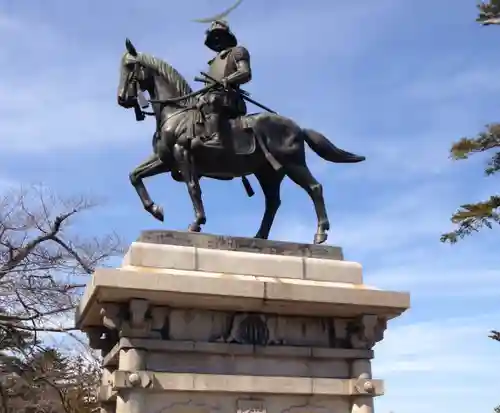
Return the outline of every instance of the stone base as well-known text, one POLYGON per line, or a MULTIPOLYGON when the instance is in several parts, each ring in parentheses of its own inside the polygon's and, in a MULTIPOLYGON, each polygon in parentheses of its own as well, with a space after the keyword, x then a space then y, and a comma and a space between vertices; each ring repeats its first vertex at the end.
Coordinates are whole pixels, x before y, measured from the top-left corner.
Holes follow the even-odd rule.
POLYGON ((341 248, 166 231, 143 233, 138 242, 132 243, 120 269, 98 269, 83 296, 76 319, 77 326, 89 334, 91 346, 102 349, 104 357, 101 398, 105 412, 136 413, 234 411, 304 412, 317 411, 372 412, 373 397, 383 394, 383 382, 371 377, 372 346, 382 338, 388 320, 399 315, 409 307, 409 296, 405 293, 383 291, 363 285, 360 264, 344 261, 341 248))

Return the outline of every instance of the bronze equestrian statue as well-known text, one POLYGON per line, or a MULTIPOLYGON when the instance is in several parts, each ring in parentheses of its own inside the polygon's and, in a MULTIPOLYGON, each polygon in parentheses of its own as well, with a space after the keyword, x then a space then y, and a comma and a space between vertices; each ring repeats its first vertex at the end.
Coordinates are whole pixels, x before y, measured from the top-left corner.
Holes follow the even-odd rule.
POLYGON ((201 177, 225 180, 242 177, 247 191, 251 191, 245 177, 254 174, 261 186, 265 197, 265 210, 260 227, 255 237, 267 239, 277 211, 280 205, 280 186, 285 175, 306 191, 312 200, 317 217, 317 227, 313 243, 323 243, 327 238, 327 232, 330 228, 325 205, 322 185, 316 181, 306 164, 305 143, 318 155, 328 161, 336 163, 358 163, 366 158, 339 149, 317 131, 302 128, 289 118, 273 113, 266 112, 241 116, 246 110, 238 107, 243 99, 255 102, 238 86, 251 78, 248 51, 237 46, 236 39, 231 37, 229 28, 214 24, 208 34, 207 43, 219 52, 211 66, 211 74, 205 75, 206 85, 196 92, 192 90, 187 81, 168 63, 151 55, 138 52, 128 39, 126 43, 127 50, 120 61, 120 77, 117 100, 119 105, 125 108, 134 108, 138 120, 144 117, 139 98, 142 90, 148 92, 156 121, 156 131, 153 143, 153 154, 130 174, 130 179, 138 194, 145 209, 156 218, 163 221, 163 209, 152 201, 142 179, 170 171, 175 179, 185 182, 194 207, 195 218, 187 230, 199 232, 206 219, 199 182, 201 177), (237 109, 237 115, 225 111, 229 109, 237 109), (213 36, 215 31, 222 36, 213 36))

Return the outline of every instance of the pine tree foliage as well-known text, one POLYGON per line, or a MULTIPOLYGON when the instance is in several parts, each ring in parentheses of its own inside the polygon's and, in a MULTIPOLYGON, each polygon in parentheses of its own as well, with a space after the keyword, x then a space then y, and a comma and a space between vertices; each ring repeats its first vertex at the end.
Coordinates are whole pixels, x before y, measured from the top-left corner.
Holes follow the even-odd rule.
MULTIPOLYGON (((454 243, 461 239, 484 228, 492 228, 493 225, 500 224, 500 195, 491 195, 488 199, 479 202, 462 205, 451 218, 452 223, 457 226, 454 231, 442 235, 440 241, 454 243)), ((455 160, 462 160, 467 159, 474 154, 486 152, 493 152, 485 168, 485 174, 488 176, 495 174, 500 170, 500 124, 493 124, 487 126, 485 131, 481 132, 476 138, 463 138, 459 141, 453 144, 451 150, 451 158, 455 160)), ((483 25, 496 25, 500 24, 500 0, 491 0, 477 4, 479 13, 476 20, 483 25)))
POLYGON ((487 2, 481 2, 478 6, 479 11, 479 15, 476 20, 483 25, 500 24, 500 0, 491 0, 487 2))
POLYGON ((81 228, 73 229, 78 218, 96 205, 84 198, 70 199, 58 198, 43 187, 34 187, 27 190, 9 190, 0 197, 0 413, 89 413, 96 408, 95 391, 96 380, 99 376, 95 360, 61 352, 47 345, 47 334, 72 334, 74 309, 89 275, 97 265, 103 265, 106 259, 122 252, 118 238, 114 234, 100 239, 80 237, 81 228))
MULTIPOLYGON (((463 238, 484 228, 492 228, 493 225, 500 224, 500 195, 492 195, 489 199, 480 202, 462 205, 456 213, 452 215, 451 221, 458 226, 454 231, 441 235, 441 241, 444 242, 456 243, 459 239, 463 238)), ((455 160, 461 160, 468 159, 471 155, 488 151, 493 153, 485 168, 485 175, 490 176, 500 171, 500 124, 493 124, 487 126, 486 130, 474 138, 463 138, 459 141, 453 144, 451 150, 451 158, 455 160)))
MULTIPOLYGON (((451 221, 459 226, 455 231, 441 236, 441 241, 454 243, 468 235, 485 227, 492 228, 493 224, 500 224, 500 195, 492 195, 487 200, 473 204, 462 205, 460 209, 451 217, 451 221)), ((459 160, 468 159, 472 154, 487 152, 492 154, 485 168, 485 175, 490 176, 500 171, 500 124, 493 124, 487 126, 485 131, 481 132, 476 138, 463 138, 452 145, 451 151, 451 158, 455 160, 459 160)), ((500 0, 490 0, 487 2, 482 2, 478 4, 479 14, 476 20, 483 25, 500 25, 500 0)), ((500 342, 500 331, 492 330, 489 337, 495 341, 500 342)), ((500 413, 500 405, 494 408, 494 413, 500 413)))

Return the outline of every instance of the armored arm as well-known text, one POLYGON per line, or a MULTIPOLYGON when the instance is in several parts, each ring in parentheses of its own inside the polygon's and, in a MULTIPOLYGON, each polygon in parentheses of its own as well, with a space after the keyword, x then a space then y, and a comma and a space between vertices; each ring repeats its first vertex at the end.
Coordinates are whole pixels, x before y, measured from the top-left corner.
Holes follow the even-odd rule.
POLYGON ((236 65, 236 71, 224 79, 225 83, 229 85, 233 85, 238 86, 247 83, 251 80, 252 76, 250 62, 250 55, 247 49, 241 46, 236 46, 231 52, 236 65))

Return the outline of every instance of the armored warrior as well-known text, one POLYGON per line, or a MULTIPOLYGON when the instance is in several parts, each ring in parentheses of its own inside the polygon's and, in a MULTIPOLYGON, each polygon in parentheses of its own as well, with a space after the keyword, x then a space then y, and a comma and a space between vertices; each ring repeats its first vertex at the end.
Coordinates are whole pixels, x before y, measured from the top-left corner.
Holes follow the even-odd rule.
POLYGON ((224 87, 214 88, 200 98, 199 106, 202 107, 207 116, 207 121, 205 127, 205 132, 208 138, 206 145, 222 145, 226 150, 232 148, 230 119, 234 119, 247 113, 246 104, 239 91, 239 87, 251 80, 250 56, 248 51, 244 46, 239 46, 236 38, 225 21, 218 20, 214 22, 206 33, 205 45, 218 54, 209 63, 209 75, 214 79, 220 82, 224 87))

